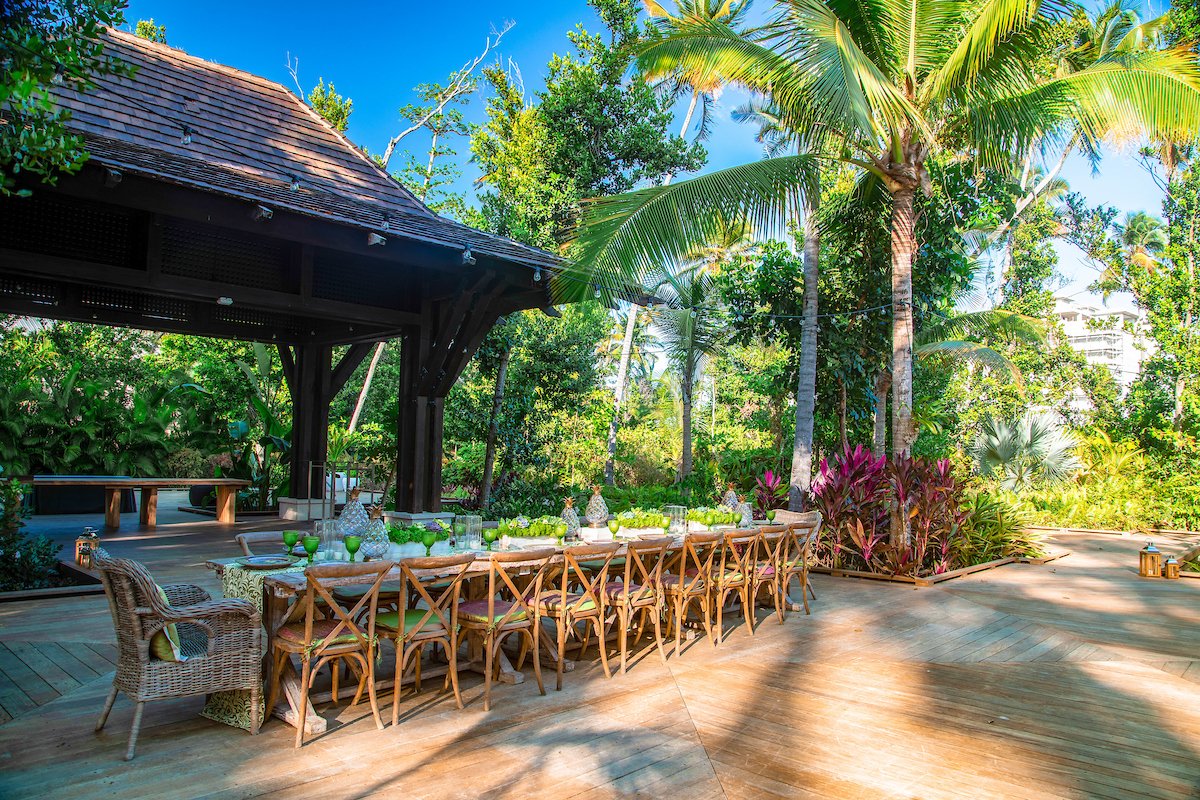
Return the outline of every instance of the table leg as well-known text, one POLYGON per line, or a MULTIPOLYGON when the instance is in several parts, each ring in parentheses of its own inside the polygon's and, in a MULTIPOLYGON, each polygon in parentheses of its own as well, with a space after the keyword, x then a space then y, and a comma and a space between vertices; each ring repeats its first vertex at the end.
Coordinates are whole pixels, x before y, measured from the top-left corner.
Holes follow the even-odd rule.
POLYGON ((236 520, 236 500, 237 492, 236 487, 228 486, 216 486, 216 509, 217 521, 223 524, 233 524, 236 520))
POLYGON ((114 531, 119 529, 120 525, 120 513, 122 494, 122 489, 115 487, 105 487, 106 498, 105 507, 105 524, 107 529, 114 531))
POLYGON ((141 499, 139 517, 141 525, 148 528, 152 528, 156 527, 157 504, 158 498, 158 489, 155 487, 143 487, 141 490, 141 499))
MULTIPOLYGON (((273 715, 296 727, 301 716, 298 712, 301 695, 300 679, 289 657, 285 663, 281 680, 281 701, 274 708, 267 711, 267 715, 273 715)), ((274 592, 266 591, 264 601, 264 621, 267 633, 267 654, 264 660, 263 672, 265 680, 264 698, 269 692, 269 688, 272 677, 270 664, 274 637, 274 633, 282 622, 287 611, 288 603, 286 598, 277 597, 274 592)), ((303 714, 306 733, 311 735, 324 732, 328 726, 326 720, 316 713, 310 697, 303 714)))

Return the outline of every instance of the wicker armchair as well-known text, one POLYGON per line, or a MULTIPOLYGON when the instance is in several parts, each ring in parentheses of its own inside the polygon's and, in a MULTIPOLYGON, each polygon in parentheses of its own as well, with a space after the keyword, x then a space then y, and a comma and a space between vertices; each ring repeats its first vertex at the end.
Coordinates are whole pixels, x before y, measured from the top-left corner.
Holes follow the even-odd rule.
POLYGON ((163 603, 147 570, 139 562, 109 557, 100 550, 93 562, 101 577, 113 617, 119 654, 113 685, 95 729, 102 730, 119 692, 124 692, 136 705, 125 759, 133 759, 145 702, 155 700, 234 690, 251 690, 251 733, 257 733, 259 726, 263 629, 259 612, 249 602, 238 599, 213 600, 208 593, 196 586, 185 584, 162 586, 170 605, 163 603), (179 662, 159 660, 150 655, 151 638, 170 624, 175 623, 184 660, 179 662))

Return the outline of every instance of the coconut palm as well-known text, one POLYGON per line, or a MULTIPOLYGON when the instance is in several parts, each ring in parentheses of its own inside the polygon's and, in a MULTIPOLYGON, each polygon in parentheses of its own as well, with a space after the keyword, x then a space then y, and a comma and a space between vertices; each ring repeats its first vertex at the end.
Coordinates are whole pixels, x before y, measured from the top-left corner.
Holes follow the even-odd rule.
MULTIPOLYGON (((1105 139, 1183 139, 1200 130, 1200 78, 1193 54, 1185 49, 1120 51, 1104 55, 1085 68, 1060 75, 1038 70, 1039 59, 1055 48, 1055 26, 1071 7, 1049 0, 779 0, 773 22, 746 36, 703 20, 686 20, 667 36, 644 45, 640 62, 709 70, 771 98, 789 129, 820 145, 812 152, 827 153, 874 176, 891 196, 893 452, 907 453, 916 435, 912 423, 913 259, 918 244, 914 228, 914 200, 928 182, 927 159, 940 152, 970 155, 982 167, 1000 167, 1022 157, 1037 143, 1066 139, 1078 131, 1092 148, 1105 139)), ((678 259, 713 230, 718 218, 747 214, 756 230, 777 229, 801 194, 811 189, 819 159, 809 154, 765 159, 666 185, 593 201, 585 211, 576 270, 613 278, 645 275, 678 259)))
POLYGON ((668 273, 656 292, 666 305, 655 309, 652 315, 663 351, 678 380, 682 430, 682 452, 679 468, 679 479, 684 479, 691 473, 693 464, 692 430, 691 424, 695 388, 704 359, 721 354, 729 340, 728 325, 713 306, 715 290, 714 279, 710 272, 697 266, 690 266, 676 273, 668 273))
POLYGON ((1144 212, 1135 212, 1126 214, 1123 222, 1115 227, 1123 248, 1127 265, 1140 268, 1152 273, 1159 264, 1159 258, 1165 251, 1169 243, 1166 227, 1162 221, 1144 212))

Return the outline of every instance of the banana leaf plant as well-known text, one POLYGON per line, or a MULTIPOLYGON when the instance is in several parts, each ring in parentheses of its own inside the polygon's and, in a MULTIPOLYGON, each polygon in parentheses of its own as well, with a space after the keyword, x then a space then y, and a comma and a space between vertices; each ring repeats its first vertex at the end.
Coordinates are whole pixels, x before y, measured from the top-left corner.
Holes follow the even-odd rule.
POLYGON ((239 360, 237 364, 246 377, 250 388, 247 419, 229 422, 227 446, 232 465, 228 470, 216 469, 216 476, 245 479, 252 483, 242 499, 247 508, 264 511, 273 506, 287 484, 291 459, 291 421, 285 415, 288 410, 287 393, 282 377, 276 374, 271 351, 263 345, 254 343, 255 363, 251 365, 239 360))

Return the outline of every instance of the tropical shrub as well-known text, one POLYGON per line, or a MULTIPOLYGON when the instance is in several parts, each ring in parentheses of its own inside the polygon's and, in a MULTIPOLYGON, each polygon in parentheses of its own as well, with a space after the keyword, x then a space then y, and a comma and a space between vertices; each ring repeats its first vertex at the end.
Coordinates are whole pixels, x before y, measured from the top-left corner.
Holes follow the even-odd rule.
POLYGON ((966 516, 961 535, 955 540, 953 554, 956 563, 964 565, 977 564, 1012 556, 1037 557, 1045 555, 1041 545, 1041 535, 1027 529, 1026 515, 1015 505, 1001 496, 983 491, 969 493, 964 503, 966 516))
POLYGON ((0 484, 0 591, 13 591, 44 588, 54 585, 58 576, 56 570, 57 554, 62 547, 45 536, 30 537, 19 532, 24 524, 21 520, 24 513, 22 502, 25 487, 13 478, 0 484))
POLYGON ((789 485, 782 474, 777 474, 768 468, 755 482, 755 508, 763 512, 772 509, 784 508, 787 504, 789 493, 789 485))
POLYGON ((975 447, 977 466, 980 475, 997 480, 1005 489, 1016 489, 1039 483, 1053 483, 1065 480, 1075 473, 1082 465, 1075 452, 1079 442, 1067 431, 1059 418, 1048 412, 1028 412, 1014 421, 985 420, 975 447))

